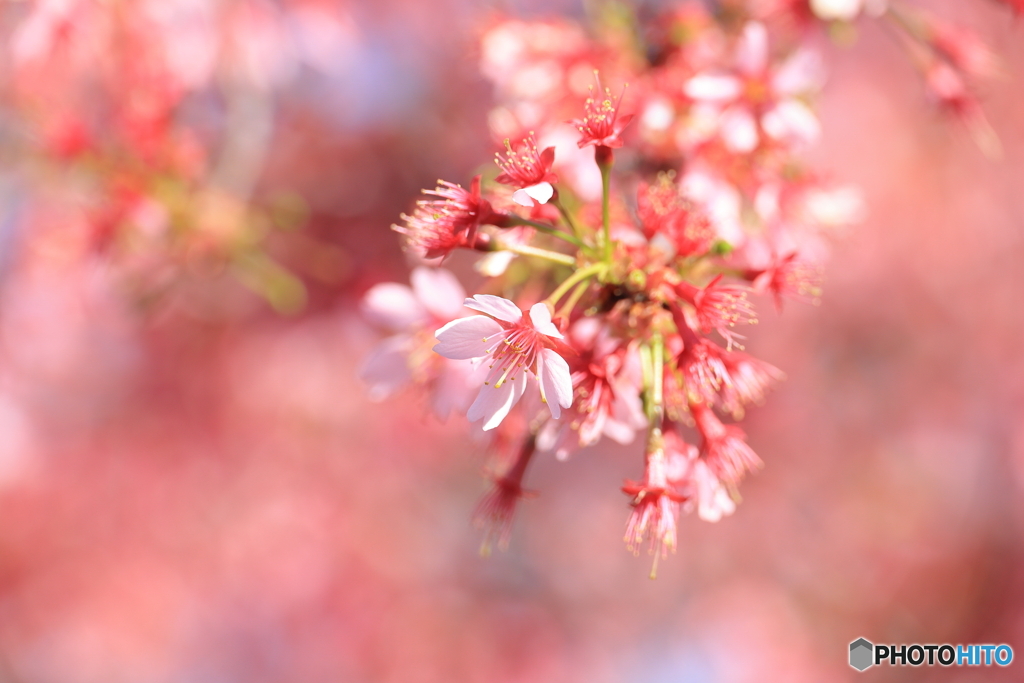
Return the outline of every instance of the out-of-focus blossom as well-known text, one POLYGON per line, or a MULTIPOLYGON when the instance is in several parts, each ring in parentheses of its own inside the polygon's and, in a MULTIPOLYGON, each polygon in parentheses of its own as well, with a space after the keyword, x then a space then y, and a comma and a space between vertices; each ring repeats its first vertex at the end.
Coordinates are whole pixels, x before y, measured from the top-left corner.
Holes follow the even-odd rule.
POLYGON ((735 75, 724 73, 702 73, 691 78, 684 86, 685 93, 693 100, 720 107, 719 124, 721 138, 729 149, 738 153, 751 152, 760 144, 762 133, 777 141, 806 143, 814 141, 821 131, 815 115, 798 97, 817 87, 820 77, 817 59, 808 52, 796 52, 782 65, 773 68, 769 63, 767 29, 761 23, 750 23, 744 29, 736 45, 735 58, 735 75))
POLYGON ((463 306, 465 293, 458 281, 448 270, 417 267, 411 274, 412 287, 393 283, 379 284, 367 291, 362 303, 363 312, 370 320, 384 328, 396 333, 382 341, 364 362, 360 375, 369 384, 370 396, 376 400, 383 400, 410 383, 423 384, 429 388, 433 411, 440 419, 446 419, 452 411, 464 411, 470 404, 480 372, 465 364, 440 358, 431 352, 434 341, 432 331, 441 323, 466 312, 463 306))

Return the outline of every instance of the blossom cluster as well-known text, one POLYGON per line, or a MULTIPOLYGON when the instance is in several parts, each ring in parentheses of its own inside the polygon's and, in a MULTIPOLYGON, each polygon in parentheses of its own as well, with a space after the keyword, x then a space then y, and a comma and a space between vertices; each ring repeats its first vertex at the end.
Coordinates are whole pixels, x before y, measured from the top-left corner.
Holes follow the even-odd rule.
POLYGON ((863 218, 859 192, 806 165, 803 152, 822 135, 813 103, 825 80, 822 59, 813 47, 822 29, 849 24, 862 14, 901 27, 940 100, 967 122, 982 144, 989 140, 977 102, 961 84, 963 75, 985 75, 988 53, 968 37, 898 3, 815 1, 731 3, 717 15, 701 4, 684 4, 645 21, 610 11, 588 30, 569 21, 497 21, 482 35, 481 70, 494 84, 497 102, 488 120, 502 146, 493 169, 480 172, 466 188, 442 180, 395 229, 418 264, 409 287, 388 282, 368 291, 364 311, 394 332, 369 358, 362 374, 380 398, 411 382, 429 391, 437 415, 462 414, 492 436, 492 447, 510 454, 476 514, 490 542, 505 545, 528 465, 538 452, 564 458, 605 438, 623 444, 643 442, 642 468, 621 486, 630 507, 624 540, 632 552, 647 548, 657 560, 676 549, 678 516, 691 511, 710 522, 735 512, 740 481, 763 464, 739 424, 748 406, 761 404, 783 372, 744 350, 745 329, 757 322, 756 304, 767 298, 780 313, 786 299, 818 303, 831 234, 863 218), (476 269, 486 279, 471 298, 441 262, 457 249, 480 253, 476 269))

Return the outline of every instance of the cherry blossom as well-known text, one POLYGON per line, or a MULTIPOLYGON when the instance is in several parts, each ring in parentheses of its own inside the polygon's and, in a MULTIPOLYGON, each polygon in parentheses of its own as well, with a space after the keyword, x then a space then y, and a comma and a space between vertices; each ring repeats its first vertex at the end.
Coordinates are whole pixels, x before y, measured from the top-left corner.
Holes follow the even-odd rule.
POLYGON ((553 418, 559 418, 562 409, 572 405, 572 384, 568 364, 555 348, 556 342, 564 337, 552 323, 550 309, 543 303, 534 304, 526 315, 512 301, 492 295, 476 295, 465 300, 465 306, 486 313, 455 320, 436 330, 437 344, 433 351, 452 360, 487 359, 489 372, 483 386, 467 414, 469 421, 483 420, 484 431, 496 428, 525 393, 528 375, 535 376, 542 401, 546 403, 553 418))

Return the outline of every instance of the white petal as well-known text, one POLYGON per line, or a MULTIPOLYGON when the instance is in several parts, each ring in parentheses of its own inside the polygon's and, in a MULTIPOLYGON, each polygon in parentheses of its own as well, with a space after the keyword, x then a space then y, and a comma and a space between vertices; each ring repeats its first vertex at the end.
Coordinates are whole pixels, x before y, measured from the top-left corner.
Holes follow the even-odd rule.
POLYGON ((467 298, 464 302, 465 306, 485 313, 506 322, 515 323, 521 320, 522 316, 522 311, 512 301, 494 295, 478 294, 471 298, 467 298))
POLYGON ((720 120, 722 138, 726 146, 732 151, 742 153, 750 152, 757 146, 759 139, 755 120, 747 109, 740 107, 732 107, 723 114, 720 120))
POLYGON ((458 319, 447 324, 435 332, 438 343, 432 348, 435 352, 447 358, 455 360, 464 360, 486 356, 498 340, 496 336, 504 331, 500 324, 486 316, 477 315, 458 319))
POLYGON ((736 62, 738 70, 748 75, 756 75, 764 71, 767 63, 768 52, 766 27, 762 23, 752 22, 747 24, 741 37, 737 44, 736 62))
POLYGON ((777 140, 807 143, 815 141, 820 136, 820 125, 817 119, 809 108, 801 102, 791 99, 781 102, 766 112, 762 118, 762 125, 766 133, 777 140))
POLYGON ((572 404, 572 397, 573 393, 571 376, 567 362, 552 349, 542 349, 538 357, 537 370, 543 391, 542 393, 554 418, 558 418, 561 412, 559 408, 569 408, 572 404))
POLYGON ((564 338, 551 320, 551 312, 547 305, 541 302, 533 305, 530 310, 530 318, 533 324, 534 329, 542 334, 560 339, 564 338))
POLYGON ((463 314, 465 291, 455 276, 448 270, 441 268, 429 268, 420 266, 414 269, 411 274, 410 279, 415 296, 430 313, 440 320, 448 320, 458 317, 463 314))
POLYGON ((860 11, 863 4, 863 0, 811 0, 810 5, 813 12, 821 19, 826 20, 835 20, 848 21, 854 19, 860 11))
POLYGON ((731 76, 707 75, 699 75, 687 81, 683 89, 685 94, 692 99, 710 101, 721 102, 735 99, 741 94, 743 86, 739 79, 731 76))
POLYGON ((536 205, 525 189, 518 189, 513 193, 512 198, 515 203, 527 207, 532 207, 536 205))
POLYGON ((404 330, 419 323, 425 322, 427 317, 426 311, 414 295, 410 287, 396 283, 380 283, 367 291, 361 303, 361 308, 364 315, 373 322, 396 331, 404 330))
POLYGON ((492 384, 485 384, 481 389, 476 399, 467 412, 467 419, 472 422, 484 418, 482 429, 486 431, 496 428, 522 396, 525 390, 526 375, 522 374, 515 381, 505 381, 499 388, 492 384))
POLYGON ((528 196, 535 200, 540 204, 545 204, 552 198, 554 191, 553 185, 547 182, 542 182, 522 189, 528 196))
POLYGON ((487 277, 497 277, 503 274, 516 255, 515 253, 508 251, 500 251, 486 254, 475 263, 473 267, 479 273, 487 277))

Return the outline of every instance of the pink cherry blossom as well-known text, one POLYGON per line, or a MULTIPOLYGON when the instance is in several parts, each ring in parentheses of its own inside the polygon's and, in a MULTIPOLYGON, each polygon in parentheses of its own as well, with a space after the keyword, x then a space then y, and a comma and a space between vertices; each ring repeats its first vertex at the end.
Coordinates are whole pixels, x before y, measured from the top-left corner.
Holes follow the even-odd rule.
POLYGON ((506 149, 504 158, 498 153, 495 160, 502 172, 495 180, 500 183, 511 185, 517 188, 513 195, 513 200, 523 206, 531 207, 535 204, 545 204, 554 196, 553 183, 557 182, 557 175, 551 171, 555 156, 555 147, 547 147, 542 152, 538 149, 535 135, 531 133, 514 147, 507 139, 505 143, 506 149))
POLYGON ((492 295, 476 295, 465 300, 465 306, 486 314, 455 320, 438 329, 435 335, 438 341, 434 349, 440 355, 453 360, 487 359, 489 371, 483 387, 466 415, 470 421, 483 420, 484 431, 496 428, 525 393, 528 374, 536 378, 542 401, 546 403, 553 418, 559 418, 562 408, 569 408, 572 403, 572 382, 568 364, 555 349, 556 342, 564 337, 552 323, 550 309, 543 303, 534 304, 526 315, 512 301, 492 295))

